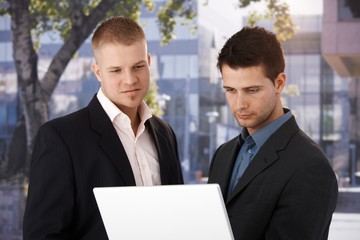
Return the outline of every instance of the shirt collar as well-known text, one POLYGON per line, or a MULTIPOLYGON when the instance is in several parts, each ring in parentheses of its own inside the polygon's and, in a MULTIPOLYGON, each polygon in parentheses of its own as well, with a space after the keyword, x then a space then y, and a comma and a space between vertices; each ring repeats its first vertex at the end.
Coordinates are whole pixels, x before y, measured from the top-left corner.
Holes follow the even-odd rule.
MULTIPOLYGON (((108 116, 112 122, 113 122, 119 114, 120 118, 130 122, 130 120, 127 115, 122 112, 110 99, 106 97, 102 91, 101 87, 97 93, 97 97, 100 103, 108 116)), ((141 123, 145 123, 146 121, 152 117, 152 113, 150 109, 145 102, 144 100, 139 107, 138 111, 141 121, 141 123)))
MULTIPOLYGON (((282 116, 275 120, 271 122, 270 123, 259 130, 252 135, 251 136, 253 139, 258 149, 262 146, 273 133, 292 117, 292 112, 288 109, 284 108, 284 113, 282 116)), ((240 133, 241 139, 239 138, 240 141, 245 141, 249 134, 246 128, 243 128, 241 134, 240 133)))

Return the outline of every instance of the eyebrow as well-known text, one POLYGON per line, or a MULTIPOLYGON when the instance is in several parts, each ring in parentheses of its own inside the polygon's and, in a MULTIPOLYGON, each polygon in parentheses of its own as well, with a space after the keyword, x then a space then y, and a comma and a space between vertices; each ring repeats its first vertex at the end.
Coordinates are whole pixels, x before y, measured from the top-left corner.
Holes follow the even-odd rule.
POLYGON ((223 86, 224 89, 232 88, 234 87, 227 86, 223 86))
MULTIPOLYGON (((254 85, 250 86, 241 88, 243 90, 254 88, 261 88, 264 86, 260 85, 254 85)), ((229 88, 233 89, 237 89, 234 87, 223 85, 224 90, 225 89, 229 89, 229 88)))
POLYGON ((147 63, 147 61, 145 60, 140 60, 140 61, 134 64, 135 65, 142 64, 143 63, 147 63))
POLYGON ((111 66, 106 68, 108 70, 113 70, 121 68, 116 66, 115 66, 111 66))

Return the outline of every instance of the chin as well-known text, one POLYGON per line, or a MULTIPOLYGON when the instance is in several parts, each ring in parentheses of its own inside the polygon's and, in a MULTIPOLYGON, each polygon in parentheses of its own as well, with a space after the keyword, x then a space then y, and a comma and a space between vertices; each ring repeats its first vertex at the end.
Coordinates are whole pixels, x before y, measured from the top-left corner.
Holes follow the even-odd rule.
POLYGON ((125 105, 129 108, 136 108, 140 106, 142 102, 142 100, 140 101, 132 101, 129 103, 125 105))
POLYGON ((237 119, 236 119, 238 123, 241 127, 245 127, 245 128, 250 126, 251 124, 252 123, 248 123, 250 122, 245 120, 239 119, 241 120, 237 119))

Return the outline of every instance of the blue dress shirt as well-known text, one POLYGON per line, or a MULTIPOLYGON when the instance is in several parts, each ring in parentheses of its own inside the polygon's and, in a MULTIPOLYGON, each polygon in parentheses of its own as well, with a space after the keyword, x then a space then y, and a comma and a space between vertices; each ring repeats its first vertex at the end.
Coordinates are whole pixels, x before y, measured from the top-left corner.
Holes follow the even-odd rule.
POLYGON ((273 121, 256 132, 251 136, 249 134, 246 128, 242 128, 242 132, 239 136, 239 143, 241 147, 234 165, 230 183, 228 191, 228 197, 233 190, 253 158, 261 147, 272 134, 281 126, 293 116, 290 110, 283 115, 279 118, 273 121))

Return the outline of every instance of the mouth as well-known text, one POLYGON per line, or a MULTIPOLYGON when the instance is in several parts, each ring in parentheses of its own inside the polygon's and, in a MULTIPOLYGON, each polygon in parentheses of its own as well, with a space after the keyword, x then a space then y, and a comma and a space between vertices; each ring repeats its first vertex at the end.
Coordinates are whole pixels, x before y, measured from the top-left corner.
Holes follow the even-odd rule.
POLYGON ((242 119, 249 119, 251 116, 251 114, 247 113, 236 113, 237 118, 242 119))
POLYGON ((121 93, 134 93, 138 91, 140 91, 140 89, 128 89, 130 90, 126 90, 121 93))

